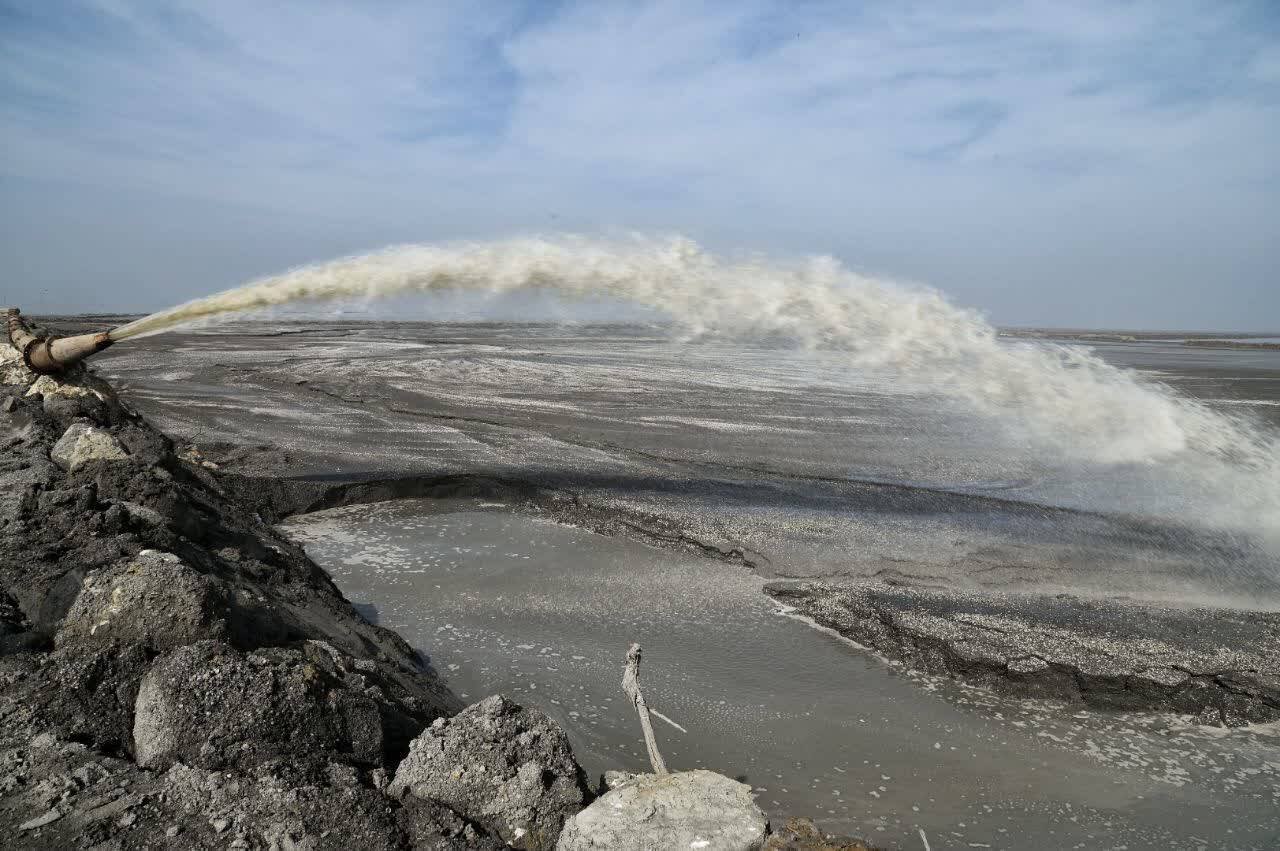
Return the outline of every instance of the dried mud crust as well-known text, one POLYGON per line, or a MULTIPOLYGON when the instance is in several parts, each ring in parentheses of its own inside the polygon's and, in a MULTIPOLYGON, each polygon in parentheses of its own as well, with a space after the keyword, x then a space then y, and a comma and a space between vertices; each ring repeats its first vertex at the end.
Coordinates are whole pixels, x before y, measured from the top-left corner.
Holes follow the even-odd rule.
POLYGON ((1169 607, 1146 603, 1085 599, 1068 595, 1009 595, 959 592, 866 580, 840 583, 770 583, 765 589, 774 599, 853 640, 920 669, 990 686, 1018 695, 1069 700, 1104 710, 1165 711, 1195 715, 1202 724, 1235 726, 1280 719, 1280 613, 1201 608, 1169 607))

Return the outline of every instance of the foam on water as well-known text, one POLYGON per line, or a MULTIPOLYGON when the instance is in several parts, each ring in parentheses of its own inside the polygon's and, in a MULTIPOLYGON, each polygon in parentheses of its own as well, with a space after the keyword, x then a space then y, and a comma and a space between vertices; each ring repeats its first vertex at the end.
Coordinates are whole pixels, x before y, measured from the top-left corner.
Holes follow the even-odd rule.
POLYGON ((987 689, 908 670, 776 604, 760 592, 763 579, 739 567, 644 545, 469 500, 427 499, 342 507, 291 518, 282 528, 328 571, 351 602, 425 651, 464 701, 499 691, 547 713, 563 726, 590 777, 608 769, 647 770, 635 715, 617 685, 620 657, 633 639, 646 648, 645 694, 688 732, 660 725, 658 737, 667 762, 680 768, 702 767, 745 778, 770 818, 812 814, 830 831, 877 834, 890 847, 918 848, 916 830, 927 830, 938 847, 1057 847, 1054 832, 1104 848, 1196 848, 1189 836, 1215 836, 1216 847, 1268 838, 1280 822, 1280 773, 1274 736, 1262 729, 1201 732, 1175 719, 1077 711, 1049 702, 1010 700, 987 689))
POLYGON ((1136 372, 1113 367, 1080 346, 1004 342, 979 314, 955 306, 936 291, 898 285, 857 274, 828 256, 781 262, 757 257, 733 261, 717 258, 684 238, 611 241, 561 236, 476 243, 407 245, 300 268, 156 313, 114 331, 117 340, 157 333, 184 324, 294 303, 458 290, 503 293, 524 289, 548 289, 571 298, 613 297, 660 310, 680 324, 688 336, 777 341, 847 351, 850 369, 880 369, 959 399, 991 417, 992 425, 1057 456, 1103 465, 1171 464, 1185 466, 1187 489, 1206 491, 1201 519, 1220 527, 1248 531, 1280 550, 1280 438, 1243 416, 1182 397, 1136 372))

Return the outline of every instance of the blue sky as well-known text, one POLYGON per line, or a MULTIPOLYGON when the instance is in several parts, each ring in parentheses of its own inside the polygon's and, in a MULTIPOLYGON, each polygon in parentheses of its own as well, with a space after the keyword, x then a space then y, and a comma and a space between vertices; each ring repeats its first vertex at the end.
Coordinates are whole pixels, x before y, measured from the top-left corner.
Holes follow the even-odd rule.
POLYGON ((0 299, 34 310, 152 309, 302 263, 394 243, 565 231, 683 233, 718 251, 835 255, 858 270, 936 286, 1001 323, 1275 330, 1280 317, 1280 3, 1260 2, 612 3, 191 2, 0 0, 0 255, 4 260, 0 299))

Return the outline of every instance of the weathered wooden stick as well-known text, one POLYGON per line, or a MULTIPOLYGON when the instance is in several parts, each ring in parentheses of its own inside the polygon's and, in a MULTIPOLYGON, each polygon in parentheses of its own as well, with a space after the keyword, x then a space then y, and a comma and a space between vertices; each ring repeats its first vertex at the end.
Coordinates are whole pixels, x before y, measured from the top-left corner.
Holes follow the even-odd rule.
POLYGON ((639 685, 639 668, 641 657, 641 649, 639 643, 632 643, 627 654, 622 685, 624 691, 630 699, 638 712, 649 757, 656 774, 669 774, 668 770, 658 749, 650 718, 650 713, 639 685))

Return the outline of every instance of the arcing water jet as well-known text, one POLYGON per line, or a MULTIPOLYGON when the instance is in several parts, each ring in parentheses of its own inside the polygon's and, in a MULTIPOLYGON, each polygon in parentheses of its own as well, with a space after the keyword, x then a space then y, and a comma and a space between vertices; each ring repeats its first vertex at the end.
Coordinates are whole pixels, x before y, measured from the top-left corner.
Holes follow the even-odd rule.
POLYGON ((39 336, 28 327, 17 308, 6 308, 8 341, 20 352, 27 367, 38 374, 52 375, 61 373, 93 354, 101 351, 113 344, 110 332, 98 332, 67 337, 39 336))
POLYGON ((955 307, 937 292, 901 287, 853 273, 831 257, 779 263, 755 256, 740 262, 717 258, 687 239, 605 241, 572 236, 473 243, 408 245, 291 270, 135 320, 110 332, 114 341, 160 333, 182 325, 291 304, 461 290, 494 294, 541 288, 571 298, 606 296, 655 309, 673 318, 692 335, 748 339, 785 337, 803 346, 846 351, 851 368, 889 368, 932 385, 1002 420, 1014 420, 1043 444, 1105 463, 1143 463, 1189 451, 1272 466, 1280 460, 1273 436, 1172 393, 1130 371, 1114 368, 1080 347, 1007 345, 977 313, 955 307))
POLYGON ((863 276, 826 257, 780 262, 757 256, 722 260, 683 238, 607 240, 562 236, 466 243, 407 245, 295 269, 149 315, 109 331, 108 340, 117 341, 156 334, 187 325, 288 305, 460 290, 499 295, 524 290, 549 290, 569 299, 609 297, 652 308, 672 318, 689 336, 789 340, 801 346, 843 351, 850 371, 882 371, 968 405, 1013 440, 1037 447, 1048 461, 1141 470, 1155 464, 1183 473, 1199 520, 1212 519, 1229 529, 1264 530, 1271 548, 1280 552, 1280 433, 1178 393, 1133 371, 1117 368, 1081 346, 1013 344, 975 312, 959 308, 935 291, 904 287, 863 276))

